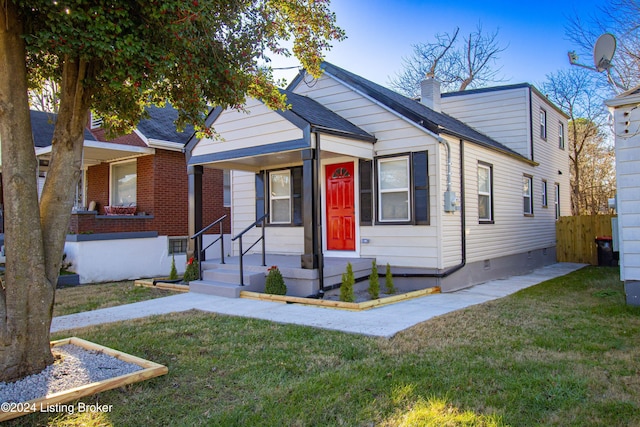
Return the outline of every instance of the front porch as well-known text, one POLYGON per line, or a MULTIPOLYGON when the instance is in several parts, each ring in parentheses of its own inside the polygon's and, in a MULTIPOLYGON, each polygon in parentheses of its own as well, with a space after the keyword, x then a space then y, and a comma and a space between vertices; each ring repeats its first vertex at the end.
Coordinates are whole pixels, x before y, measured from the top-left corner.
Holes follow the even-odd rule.
POLYGON ((192 292, 239 298, 240 291, 248 291, 263 292, 267 271, 270 267, 275 266, 281 271, 287 287, 287 295, 305 297, 318 294, 320 287, 320 272, 323 271, 323 288, 327 290, 341 283, 342 275, 346 270, 348 262, 352 264, 354 275, 356 279, 368 277, 371 272, 372 258, 358 258, 324 257, 324 269, 309 269, 301 268, 301 256, 297 255, 265 254, 265 266, 262 265, 262 254, 248 254, 243 257, 244 286, 240 285, 240 257, 226 257, 224 265, 217 259, 202 261, 202 267, 203 271, 202 280, 190 282, 190 292, 192 292))

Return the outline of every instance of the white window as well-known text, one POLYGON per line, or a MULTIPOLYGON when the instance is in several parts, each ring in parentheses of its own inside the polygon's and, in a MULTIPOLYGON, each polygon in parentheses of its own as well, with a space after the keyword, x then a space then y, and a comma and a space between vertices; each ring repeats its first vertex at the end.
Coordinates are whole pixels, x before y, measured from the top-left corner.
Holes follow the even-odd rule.
POLYGON ((547 186, 547 182, 546 180, 542 180, 541 194, 542 198, 542 205, 543 207, 547 207, 548 205, 547 186))
POLYGON ((270 172, 270 188, 270 222, 273 224, 287 224, 291 223, 291 177, 289 169, 284 171, 270 172))
POLYGON ((560 185, 556 183, 554 186, 555 188, 555 217, 557 221, 560 217, 560 185))
POLYGON ((137 161, 131 161, 111 164, 111 191, 110 206, 136 206, 137 172, 137 161))
POLYGON ((410 221, 410 187, 409 164, 409 157, 405 156, 378 160, 378 168, 379 184, 378 193, 379 221, 383 222, 400 221, 410 221))
POLYGON ((226 168, 223 172, 223 207, 231 207, 231 171, 226 168))
POLYGON ((565 135, 564 124, 560 122, 558 132, 559 130, 559 148, 564 150, 565 148, 565 135))
POLYGON ((544 139, 548 138, 547 137, 547 115, 545 110, 541 108, 540 113, 540 137, 544 139))
POLYGON ((525 215, 533 215, 532 190, 532 177, 525 175, 523 178, 523 211, 525 215))
POLYGON ((480 164, 478 166, 478 213, 480 221, 493 221, 492 212, 492 168, 490 165, 480 164))

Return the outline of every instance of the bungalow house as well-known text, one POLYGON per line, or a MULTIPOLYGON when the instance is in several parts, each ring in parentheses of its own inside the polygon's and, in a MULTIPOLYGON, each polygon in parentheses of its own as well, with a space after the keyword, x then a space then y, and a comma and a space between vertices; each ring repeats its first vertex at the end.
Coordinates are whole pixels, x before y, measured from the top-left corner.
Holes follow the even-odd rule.
MULTIPOLYGON (((406 290, 438 285, 446 292, 556 262, 555 220, 569 213, 569 158, 565 145, 567 116, 531 85, 522 84, 440 95, 439 83, 431 78, 423 82, 421 103, 403 96, 327 62, 322 76, 316 79, 302 71, 285 91, 291 109, 272 112, 258 99, 247 99, 245 112, 215 109, 207 119, 221 138, 192 139, 187 145, 187 161, 192 170, 232 169, 232 235, 244 234, 245 241, 262 243, 248 250, 235 239, 232 254, 260 252, 262 245, 268 256, 285 255, 299 259, 297 268, 283 272, 290 295, 311 295, 340 283, 341 271, 333 269, 333 260, 348 260, 358 264, 356 276, 367 277, 373 258, 379 266, 390 265, 393 274, 406 290)), ((213 289, 217 283, 206 276, 199 287, 213 289)))
MULTIPOLYGON (((100 120, 92 117, 85 131, 83 158, 83 174, 76 190, 76 202, 72 213, 65 250, 68 259, 72 264, 72 270, 79 274, 81 283, 98 282, 168 275, 173 258, 179 273, 186 267, 186 252, 189 238, 187 213, 188 199, 188 187, 184 145, 193 136, 193 129, 177 132, 174 123, 178 113, 169 105, 162 107, 148 107, 149 118, 141 121, 133 133, 108 140, 100 120)), ((229 174, 220 170, 208 170, 203 177, 203 192, 208 196, 203 208, 204 219, 212 221, 229 213, 229 187, 224 180, 229 174)), ((36 153, 39 159, 41 182, 45 181, 50 154, 55 115, 32 110, 32 120, 36 153)), ((224 232, 229 233, 229 223, 227 219, 224 232)), ((215 237, 208 235, 205 240, 212 241, 215 237)), ((215 245, 209 249, 220 252, 215 245)))
POLYGON ((617 225, 614 229, 614 247, 617 242, 620 255, 620 278, 624 283, 627 303, 636 306, 640 306, 640 171, 639 163, 640 159, 640 93, 640 87, 636 87, 606 102, 613 115, 613 128, 615 136, 616 174, 617 191, 616 196, 617 225))

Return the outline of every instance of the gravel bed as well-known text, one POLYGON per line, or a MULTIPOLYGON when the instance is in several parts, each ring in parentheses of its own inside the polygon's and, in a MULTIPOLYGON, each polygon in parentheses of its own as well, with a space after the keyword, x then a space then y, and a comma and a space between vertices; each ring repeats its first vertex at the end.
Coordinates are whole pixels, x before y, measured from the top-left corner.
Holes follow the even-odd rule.
POLYGON ((41 372, 11 383, 0 382, 0 403, 6 402, 15 403, 25 402, 51 394, 135 372, 144 369, 138 365, 126 362, 98 351, 84 349, 76 345, 69 344, 54 347, 52 351, 56 361, 41 372))

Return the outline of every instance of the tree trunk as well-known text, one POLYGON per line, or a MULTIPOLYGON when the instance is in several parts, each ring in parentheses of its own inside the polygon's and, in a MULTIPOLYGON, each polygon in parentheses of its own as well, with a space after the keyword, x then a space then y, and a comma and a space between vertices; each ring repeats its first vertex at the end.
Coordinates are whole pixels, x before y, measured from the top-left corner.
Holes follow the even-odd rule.
POLYGON ((87 62, 78 58, 66 57, 62 65, 62 77, 60 103, 52 144, 52 155, 47 176, 40 200, 40 212, 42 223, 46 265, 46 277, 55 284, 59 274, 74 199, 75 189, 81 174, 84 136, 84 129, 87 122, 91 96, 84 88, 83 84, 90 68, 87 62))
POLYGON ((32 136, 28 101, 24 43, 21 37, 22 26, 18 19, 16 7, 12 1, 0 1, 0 133, 5 214, 5 227, 6 263, 5 280, 0 290, 0 381, 10 381, 40 371, 53 362, 49 344, 49 334, 53 304, 54 284, 45 275, 45 255, 38 207, 37 184, 37 164, 32 136))

